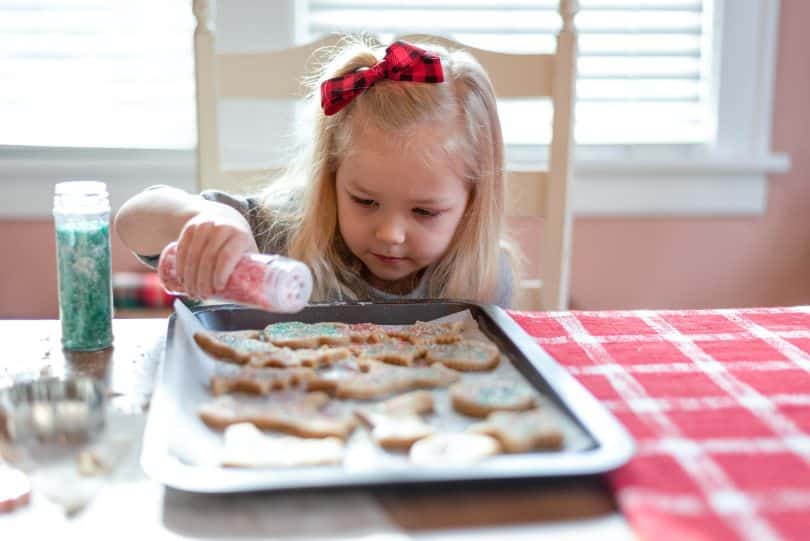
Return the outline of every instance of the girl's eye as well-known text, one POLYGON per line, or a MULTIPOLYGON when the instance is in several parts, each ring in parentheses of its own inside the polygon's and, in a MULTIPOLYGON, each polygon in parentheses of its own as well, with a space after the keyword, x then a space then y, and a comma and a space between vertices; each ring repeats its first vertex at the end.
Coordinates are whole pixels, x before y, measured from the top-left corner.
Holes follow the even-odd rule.
POLYGON ((365 199, 357 197, 352 195, 351 197, 352 201, 361 206, 366 207, 372 207, 375 203, 375 201, 370 199, 365 199))
POLYGON ((414 207, 413 212, 419 216, 426 217, 435 217, 439 216, 442 212, 436 212, 421 208, 415 208, 414 207))

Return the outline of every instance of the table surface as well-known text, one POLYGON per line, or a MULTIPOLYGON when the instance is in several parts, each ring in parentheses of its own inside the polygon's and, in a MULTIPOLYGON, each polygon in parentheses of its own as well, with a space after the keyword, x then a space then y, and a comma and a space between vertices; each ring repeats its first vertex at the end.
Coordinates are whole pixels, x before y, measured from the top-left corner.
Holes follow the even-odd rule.
MULTIPOLYGON (((81 535, 131 531, 151 539, 197 538, 214 539, 285 537, 344 539, 504 539, 631 539, 636 538, 601 479, 568 480, 551 483, 503 483, 466 486, 395 489, 388 488, 223 495, 204 495, 172 490, 146 478, 138 464, 139 450, 135 449, 129 458, 129 473, 107 483, 79 515, 67 519, 60 509, 35 492, 30 506, 0 517, 0 531, 81 535)), ((147 413, 157 369, 163 353, 167 323, 165 319, 122 319, 114 321, 115 348, 92 353, 68 353, 61 350, 59 322, 42 320, 0 320, 0 337, 9 346, 0 365, 0 387, 9 383, 16 377, 43 375, 90 375, 105 380, 110 390, 113 409, 143 418, 147 413)))

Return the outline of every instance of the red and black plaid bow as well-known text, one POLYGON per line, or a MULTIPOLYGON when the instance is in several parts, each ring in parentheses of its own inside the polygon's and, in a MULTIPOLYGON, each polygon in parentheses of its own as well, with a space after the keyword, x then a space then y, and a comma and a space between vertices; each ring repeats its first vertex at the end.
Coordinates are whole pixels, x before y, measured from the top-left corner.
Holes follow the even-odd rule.
POLYGON ((321 103, 324 113, 328 116, 338 112, 378 80, 382 78, 400 81, 409 81, 435 83, 443 82, 444 76, 440 60, 438 56, 406 42, 398 41, 387 47, 384 59, 367 69, 353 72, 343 76, 330 79, 323 82, 321 86, 321 103))

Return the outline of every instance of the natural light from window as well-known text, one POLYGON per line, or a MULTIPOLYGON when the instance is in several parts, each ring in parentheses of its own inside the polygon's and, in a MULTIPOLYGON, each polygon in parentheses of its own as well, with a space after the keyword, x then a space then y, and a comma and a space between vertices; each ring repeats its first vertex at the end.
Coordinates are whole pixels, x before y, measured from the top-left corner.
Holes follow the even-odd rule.
MULTIPOLYGON (((151 0, 0 0, 0 119, 0 145, 132 148, 193 148, 195 139, 192 36, 194 25, 190 2, 151 0)), ((706 143, 712 140, 711 76, 712 0, 650 0, 646 1, 582 0, 577 22, 580 47, 576 140, 585 144, 706 143)), ((311 0, 305 4, 306 40, 334 31, 367 31, 389 41, 394 35, 414 32, 441 34, 477 47, 516 52, 551 51, 560 25, 556 0, 487 2, 471 0, 443 1, 414 0, 405 4, 393 1, 311 0)), ((550 107, 543 101, 520 100, 500 103, 507 144, 543 144, 549 139, 550 107)))

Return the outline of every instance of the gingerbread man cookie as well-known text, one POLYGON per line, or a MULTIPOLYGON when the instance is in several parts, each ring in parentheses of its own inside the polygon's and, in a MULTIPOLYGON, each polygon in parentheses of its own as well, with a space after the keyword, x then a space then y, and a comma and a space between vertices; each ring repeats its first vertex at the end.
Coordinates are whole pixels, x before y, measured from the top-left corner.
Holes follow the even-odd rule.
POLYGON ((415 360, 420 357, 425 353, 425 347, 421 345, 417 345, 403 340, 395 339, 389 339, 379 343, 356 345, 351 347, 353 353, 358 356, 371 358, 383 362, 404 366, 409 366, 413 365, 415 360))
POLYGON ((382 342, 388 338, 386 331, 382 326, 372 323, 354 323, 352 324, 348 324, 348 333, 351 341, 355 343, 371 343, 382 342))
POLYGON ((397 392, 401 392, 421 387, 445 387, 459 380, 461 374, 442 365, 423 367, 404 367, 386 364, 370 359, 361 358, 357 360, 357 364, 363 372, 350 374, 346 377, 335 380, 335 396, 342 398, 371 399, 397 392))
POLYGON ((273 368, 244 368, 233 374, 217 374, 211 377, 210 383, 212 394, 219 395, 235 392, 242 392, 260 395, 267 394, 271 392, 284 390, 299 386, 305 388, 308 382, 316 378, 316 373, 310 368, 289 368, 285 369, 273 368))
POLYGON ((325 346, 314 349, 293 349, 286 347, 280 347, 265 341, 251 337, 246 334, 236 334, 229 332, 199 332, 194 335, 195 340, 201 348, 220 359, 240 364, 248 364, 254 367, 270 367, 283 368, 303 366, 308 367, 318 367, 348 357, 351 353, 349 349, 344 347, 329 347, 325 346))
POLYGON ((390 336, 400 338, 419 345, 438 343, 450 343, 458 341, 463 328, 463 322, 443 323, 436 323, 417 321, 415 324, 387 331, 390 336))
POLYGON ((477 340, 461 340, 454 343, 444 344, 433 344, 428 347, 425 355, 428 363, 441 363, 450 368, 461 371, 488 371, 497 367, 500 357, 498 348, 490 343, 477 340))
POLYGON ((259 397, 240 396, 238 399, 231 395, 220 396, 212 402, 204 404, 198 409, 198 414, 205 424, 214 429, 223 430, 228 426, 236 423, 249 422, 262 429, 276 430, 297 436, 321 438, 331 436, 346 439, 356 425, 356 418, 352 413, 330 402, 328 395, 321 393, 303 393, 292 391, 286 391, 259 397))
POLYGON ((433 411, 433 397, 429 391, 419 390, 401 395, 380 403, 356 408, 354 412, 372 428, 372 437, 381 447, 389 449, 397 449, 408 448, 415 442, 434 433, 434 429, 419 416, 433 411))
POLYGON ((489 415, 485 421, 470 426, 467 430, 473 433, 490 435, 499 441, 503 449, 509 453, 516 453, 527 452, 537 449, 561 449, 563 442, 563 435, 553 418, 544 409, 534 409, 523 412, 496 412, 489 415))

